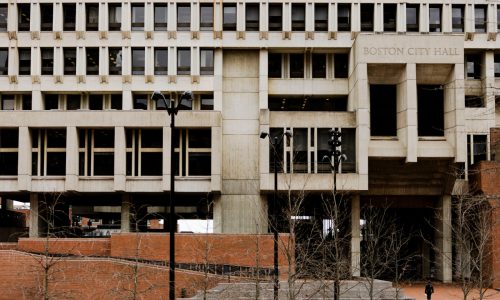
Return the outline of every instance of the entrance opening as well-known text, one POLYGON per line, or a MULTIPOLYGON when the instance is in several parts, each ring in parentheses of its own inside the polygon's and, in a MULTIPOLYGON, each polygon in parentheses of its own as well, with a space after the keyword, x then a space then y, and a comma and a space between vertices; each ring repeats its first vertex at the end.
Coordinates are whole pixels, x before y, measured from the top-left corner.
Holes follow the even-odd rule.
POLYGON ((370 116, 371 136, 397 136, 397 108, 396 110, 397 92, 396 85, 372 85, 370 87, 370 116))
POLYGON ((423 136, 440 137, 444 136, 444 93, 442 85, 417 85, 417 92, 418 102, 417 106, 418 114, 418 136, 423 136))

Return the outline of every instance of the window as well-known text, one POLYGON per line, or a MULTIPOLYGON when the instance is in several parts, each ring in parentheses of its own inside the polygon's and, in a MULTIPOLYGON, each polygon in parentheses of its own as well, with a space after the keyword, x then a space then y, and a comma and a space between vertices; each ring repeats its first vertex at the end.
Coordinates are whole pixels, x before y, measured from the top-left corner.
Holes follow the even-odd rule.
POLYGON ((486 32, 487 14, 487 6, 483 5, 475 5, 474 12, 475 10, 475 32, 482 33, 486 32))
POLYGON ((200 7, 200 30, 203 31, 209 31, 213 30, 213 17, 214 19, 213 5, 209 4, 201 4, 200 7))
POLYGON ((88 96, 88 102, 89 110, 103 110, 104 106, 104 95, 98 94, 92 94, 88 96))
POLYGON ((236 4, 224 4, 223 9, 223 30, 231 31, 235 31, 236 29, 236 4))
POLYGON ((66 129, 31 129, 32 147, 32 175, 45 176, 60 176, 65 175, 66 171, 66 129))
POLYGON ((466 63, 465 61, 466 69, 466 74, 468 79, 481 79, 481 62, 482 58, 481 55, 477 54, 466 54, 465 57, 466 63))
POLYGON ((8 48, 0 48, 0 75, 8 75, 8 48))
POLYGON ((30 4, 18 4, 18 31, 29 31, 30 29, 30 4))
POLYGON ((81 96, 78 94, 70 94, 66 95, 62 94, 61 95, 55 94, 44 94, 44 109, 47 110, 77 110, 81 108, 81 96))
POLYGON ((269 31, 282 31, 282 4, 269 4, 269 31))
POLYGON ((112 3, 108 3, 108 22, 109 31, 120 31, 121 29, 122 9, 122 8, 121 4, 112 3))
POLYGON ((316 53, 312 54, 312 78, 326 78, 326 54, 320 53, 316 53))
POLYGON ((0 109, 3 110, 31 110, 32 107, 31 102, 31 94, 0 94, 0 109))
POLYGON ((150 95, 146 94, 133 94, 133 109, 134 109, 144 110, 153 109, 152 102, 151 98, 150 100, 150 95))
POLYGON ((98 4, 94 4, 94 3, 90 4, 88 2, 85 6, 86 12, 86 30, 89 31, 97 31, 98 29, 98 25, 99 9, 98 4))
POLYGON ((453 5, 452 8, 452 31, 455 32, 464 32, 464 6, 462 5, 453 5))
POLYGON ((145 49, 143 48, 132 48, 132 74, 135 75, 143 75, 145 71, 145 49))
POLYGON ((63 47, 64 59, 64 75, 75 75, 76 73, 76 48, 69 48, 65 47, 64 49, 63 47))
POLYGON ((89 48, 91 47, 87 48, 86 49, 86 74, 89 75, 98 75, 99 73, 99 48, 95 47, 89 48))
POLYGON ((180 31, 189 31, 190 29, 191 18, 190 5, 188 4, 177 4, 177 30, 180 31))
POLYGON ((168 25, 168 6, 165 4, 155 4, 154 7, 154 30, 157 31, 167 31, 168 25))
POLYGON ((9 94, 2 94, 1 96, 0 94, 1 106, 1 110, 15 110, 15 108, 16 100, 15 95, 9 94))
POLYGON ((315 21, 315 31, 320 31, 318 32, 324 31, 328 31, 328 4, 322 4, 318 3, 314 5, 315 21))
MULTIPOLYGON (((66 110, 77 110, 81 108, 81 97, 80 95, 72 94, 68 94, 70 95, 66 95, 66 110)), ((61 95, 61 97, 64 97, 64 95, 61 95)))
POLYGON ((41 48, 41 74, 44 75, 53 75, 53 69, 54 57, 53 59, 54 53, 53 48, 41 48))
POLYGON ((200 74, 203 75, 213 75, 214 71, 214 62, 213 58, 214 54, 213 49, 201 49, 200 52, 200 74))
POLYGON ((349 4, 338 4, 338 31, 350 31, 351 29, 351 5, 349 4))
POLYGON ((495 77, 500 77, 500 54, 495 54, 494 57, 494 67, 495 77))
POLYGON ((0 31, 7 31, 8 9, 8 8, 7 4, 0 4, 0 31))
POLYGON ((322 96, 320 95, 310 96, 301 96, 288 95, 284 96, 269 96, 268 101, 269 111, 347 111, 347 95, 326 95, 322 96))
POLYGON ((0 176, 13 176, 18 175, 18 151, 19 137, 17 128, 0 128, 0 176))
POLYGON ((21 95, 21 100, 22 110, 31 110, 32 108, 32 95, 30 94, 25 94, 21 95))
POLYGON ((406 6, 406 30, 409 32, 418 32, 419 30, 419 6, 418 4, 414 5, 408 4, 406 6))
POLYGON ((144 4, 132 4, 132 18, 131 23, 132 21, 131 27, 133 31, 140 31, 144 30, 144 4))
POLYGON ((348 70, 349 59, 349 55, 347 54, 336 53, 335 55, 334 53, 334 77, 337 78, 348 78, 348 74, 349 68, 348 70))
POLYGON ((178 129, 175 135, 180 138, 174 143, 175 149, 175 155, 172 161, 176 167, 175 175, 179 176, 207 176, 211 175, 211 129, 178 129))
POLYGON ((389 32, 395 32, 396 30, 396 23, 397 9, 397 5, 395 4, 385 4, 383 5, 384 13, 384 31, 389 32))
POLYGON ((500 31, 500 5, 497 5, 497 30, 500 31))
POLYGON ((190 75, 191 65, 191 52, 189 48, 178 48, 177 51, 177 74, 180 75, 190 75))
POLYGON ((116 109, 120 110, 122 109, 121 104, 122 103, 121 94, 90 94, 88 97, 88 106, 89 110, 101 110, 116 109))
POLYGON ((79 176, 112 176, 114 173, 114 129, 78 129, 79 149, 79 176))
POLYGON ((484 97, 481 95, 465 95, 465 107, 467 108, 484 107, 484 97))
POLYGON ((31 48, 18 48, 19 60, 19 75, 30 75, 31 71, 31 48))
POLYGON ((374 5, 372 4, 366 3, 362 3, 361 6, 361 31, 373 31, 374 29, 374 5))
POLYGON ((300 53, 289 54, 290 64, 290 78, 304 78, 304 54, 300 53))
POLYGON ((40 4, 40 20, 41 24, 40 25, 41 31, 52 31, 53 25, 53 5, 48 3, 44 3, 40 4))
POLYGON ((292 4, 292 31, 305 31, 305 4, 292 4))
POLYGON ((214 99, 213 94, 204 94, 200 95, 200 109, 203 110, 213 110, 214 108, 214 99))
POLYGON ((397 136, 397 90, 396 85, 372 85, 370 87, 370 122, 371 136, 397 136))
POLYGON ((163 142, 163 134, 162 129, 134 129, 126 128, 126 176, 162 176, 162 164, 163 158, 162 154, 163 142))
POLYGON ((120 110, 122 109, 122 94, 111 94, 110 97, 110 107, 111 109, 120 110))
POLYGON ((442 86, 438 85, 417 85, 417 114, 418 136, 427 136, 440 137, 444 136, 444 95, 442 86))
POLYGON ((482 161, 487 160, 488 155, 487 154, 488 149, 487 145, 488 135, 482 135, 478 134, 476 135, 467 135, 467 162, 469 169, 472 165, 482 161))
POLYGON ((246 20, 245 18, 246 24, 246 31, 259 31, 259 4, 257 3, 247 3, 246 6, 246 10, 245 15, 246 13, 246 20))
POLYGON ((282 78, 282 54, 278 53, 269 53, 268 60, 268 77, 271 78, 282 78))
POLYGON ((154 74, 157 75, 168 75, 168 48, 155 48, 154 57, 154 74))
POLYGON ((59 96, 55 94, 45 94, 44 97, 44 109, 47 110, 58 110, 59 108, 59 96))
POLYGON ((430 5, 429 8, 429 32, 441 32, 441 12, 442 6, 440 5, 430 5))
POLYGON ((76 4, 72 3, 66 3, 64 4, 63 5, 63 22, 64 22, 63 26, 63 30, 66 31, 75 31, 76 25, 76 4))
POLYGON ((109 48, 109 75, 121 75, 122 71, 122 49, 120 48, 109 48))

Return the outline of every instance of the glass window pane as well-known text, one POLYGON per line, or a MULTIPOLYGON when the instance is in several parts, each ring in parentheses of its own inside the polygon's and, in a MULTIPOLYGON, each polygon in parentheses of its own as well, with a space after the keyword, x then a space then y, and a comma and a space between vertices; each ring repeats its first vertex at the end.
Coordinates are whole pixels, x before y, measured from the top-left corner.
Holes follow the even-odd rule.
POLYGON ((113 148, 114 146, 114 129, 95 129, 94 131, 93 129, 94 141, 94 148, 113 148))
POLYGON ((201 153, 197 152, 195 153, 189 153, 189 176, 207 176, 211 175, 211 153, 201 153))
POLYGON ((135 48, 133 49, 132 50, 132 74, 135 75, 142 75, 144 74, 145 66, 145 50, 143 49, 135 48))
POLYGON ((213 51, 212 49, 201 49, 200 54, 200 74, 203 75, 213 75, 214 70, 213 51))
POLYGON ((178 4, 177 9, 177 29, 180 31, 188 31, 190 30, 191 16, 190 9, 190 5, 178 4))
POLYGON ((7 22, 8 12, 8 8, 6 4, 0 4, 0 31, 7 31, 7 22))
POLYGON ((213 28, 213 5, 202 4, 200 7, 200 30, 205 31, 212 30, 213 28))
POLYGON ((8 73, 8 50, 5 48, 1 48, 0 51, 0 75, 7 75, 8 73))
POLYGON ((80 109, 81 105, 80 100, 81 102, 81 98, 80 95, 67 95, 66 98, 67 106, 66 104, 66 109, 69 110, 75 110, 80 109))
POLYGON ((65 152, 48 152, 47 155, 47 168, 46 175, 65 175, 66 157, 65 152))
POLYGON ((3 129, 0 129, 0 148, 18 148, 18 142, 19 138, 18 133, 18 129, 5 128, 1 128, 3 129))
POLYGON ((140 30, 144 30, 144 5, 138 5, 134 4, 132 7, 132 25, 131 23, 132 30, 136 31, 140 30))
POLYGON ((109 74, 112 75, 121 75, 122 69, 122 49, 120 48, 109 48, 109 74))
POLYGON ((5 153, 0 152, 0 176, 11 175, 9 176, 18 175, 18 153, 16 152, 3 152, 5 153))
POLYGON ((167 75, 168 73, 168 49, 166 48, 156 48, 155 50, 155 54, 154 69, 155 75, 167 75))
POLYGON ((63 28, 64 31, 75 31, 76 25, 76 4, 72 3, 67 3, 63 4, 63 19, 64 23, 63 28))
POLYGON ((99 176, 112 176, 114 173, 114 153, 112 152, 96 152, 98 153, 94 153, 94 174, 92 175, 99 176))
POLYGON ((161 31, 165 31, 167 30, 168 10, 168 6, 163 4, 155 4, 154 9, 154 30, 161 31))
POLYGON ((190 49, 186 48, 179 48, 177 54, 178 55, 177 60, 177 74, 180 75, 188 75, 190 74, 190 70, 191 56, 190 49))
POLYGON ((188 144, 190 148, 211 148, 211 129, 192 129, 190 130, 189 131, 189 137, 188 144))
POLYGON ((246 31, 259 31, 259 4, 246 4, 246 31))
POLYGON ((144 176, 161 176, 162 174, 162 153, 160 152, 145 152, 141 153, 141 175, 144 176))
POLYGON ((162 129, 142 129, 141 132, 141 147, 144 148, 162 148, 163 146, 163 133, 162 129))
POLYGON ((213 94, 209 94, 211 95, 202 95, 200 96, 201 100, 201 110, 213 110, 214 106, 214 103, 213 94))

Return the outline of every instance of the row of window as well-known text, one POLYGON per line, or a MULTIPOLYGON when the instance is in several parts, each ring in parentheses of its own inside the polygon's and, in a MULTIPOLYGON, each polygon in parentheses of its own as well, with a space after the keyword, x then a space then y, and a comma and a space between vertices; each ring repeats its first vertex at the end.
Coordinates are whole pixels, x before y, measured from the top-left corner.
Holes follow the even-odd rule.
POLYGON ((349 55, 342 53, 329 54, 327 53, 270 53, 268 57, 268 74, 269 78, 348 78, 348 69, 349 55), (310 69, 306 67, 310 65, 310 69))
MULTIPOLYGON (((168 29, 168 10, 172 8, 176 10, 177 31, 189 31, 191 27, 191 4, 177 3, 175 8, 171 5, 155 3, 153 9, 155 31, 164 31, 168 29)), ((283 3, 270 3, 268 9, 268 21, 269 31, 283 31, 283 3)), ((291 9, 291 31, 305 31, 306 25, 306 5, 302 3, 293 3, 291 9)), ((245 31, 259 31, 260 3, 245 3, 245 31)), ((328 31, 329 17, 329 8, 327 3, 315 3, 314 8, 314 31, 328 31)), ((226 3, 222 5, 223 30, 235 31, 237 27, 237 3, 226 3)), ((361 3, 360 15, 361 31, 374 31, 375 3, 361 3)), ((199 8, 199 24, 200 30, 214 30, 214 4, 202 3, 199 8)), ((121 31, 122 15, 122 5, 118 3, 108 3, 108 31, 121 31)), ((397 30, 397 4, 383 4, 383 30, 389 32, 397 30)), ((98 3, 85 3, 85 10, 86 31, 97 31, 100 16, 98 3)), ((140 3, 132 3, 131 8, 131 30, 145 30, 145 5, 140 3)), ((406 27, 409 32, 419 32, 420 4, 406 4, 406 27)), ((442 32, 442 4, 431 4, 428 11, 429 15, 429 32, 442 32)), ((343 4, 338 4, 337 21, 339 31, 351 31, 351 4, 343 4)), ((40 30, 45 31, 53 31, 53 4, 47 3, 40 3, 40 30)), ((475 32, 487 32, 488 5, 474 5, 474 16, 475 32)), ((63 30, 68 31, 74 31, 76 27, 76 3, 64 3, 63 8, 63 30)), ((465 5, 452 5, 452 32, 464 32, 465 16, 465 5)), ((18 12, 18 31, 30 31, 31 5, 27 4, 17 4, 18 12)), ((7 5, 3 3, 0 7, 0 31, 7 31, 7 5)), ((500 5, 497 5, 497 27, 500 31, 500 5)))
MULTIPOLYGON (((80 48, 85 50, 85 57, 86 75, 99 75, 100 56, 102 55, 101 49, 97 47, 80 48)), ((133 75, 144 75, 146 67, 146 48, 135 47, 131 49, 131 70, 133 75)), ((154 48, 154 75, 168 75, 169 52, 169 48, 154 48)), ((123 63, 122 58, 122 48, 115 48, 111 47, 107 48, 108 64, 108 71, 109 75, 121 75, 123 63)), ((63 71, 64 75, 76 75, 77 61, 77 48, 73 47, 63 47, 63 71)), ((191 48, 177 48, 177 75, 191 75, 191 48)), ((203 48, 199 50, 200 75, 213 75, 214 65, 214 50, 203 48)), ((40 71, 42 75, 54 75, 54 48, 48 47, 40 47, 41 61, 41 69, 40 71)), ((18 75, 32 75, 32 70, 31 66, 32 52, 32 48, 18 48, 18 75)), ((8 59, 9 53, 8 48, 0 48, 0 75, 8 75, 8 59)))

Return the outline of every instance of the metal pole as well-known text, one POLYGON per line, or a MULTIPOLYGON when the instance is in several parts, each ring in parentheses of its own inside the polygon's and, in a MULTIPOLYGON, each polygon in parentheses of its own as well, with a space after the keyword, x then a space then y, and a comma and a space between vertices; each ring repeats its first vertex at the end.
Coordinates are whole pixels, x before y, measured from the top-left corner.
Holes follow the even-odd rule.
POLYGON ((274 218, 273 223, 273 231, 274 253, 274 300, 278 300, 279 278, 278 257, 278 227, 277 229, 278 221, 277 206, 278 206, 277 202, 278 178, 277 173, 278 175, 277 164, 277 156, 276 149, 278 141, 278 137, 275 137, 274 140, 273 152, 274 162, 273 161, 274 167, 274 187, 273 212, 274 218))
POLYGON ((170 113, 171 118, 171 122, 170 126, 171 130, 170 153, 170 193, 169 228, 169 240, 170 244, 169 249, 170 254, 169 267, 169 300, 175 300, 175 234, 175 229, 176 225, 175 218, 175 207, 174 203, 175 183, 174 165, 173 161, 174 155, 174 144, 175 122, 175 108, 173 108, 173 103, 171 103, 173 109, 170 113))

